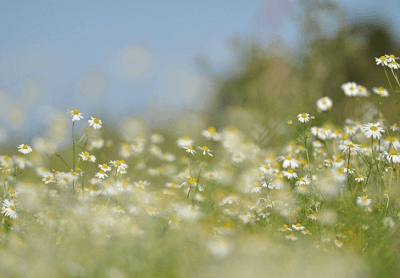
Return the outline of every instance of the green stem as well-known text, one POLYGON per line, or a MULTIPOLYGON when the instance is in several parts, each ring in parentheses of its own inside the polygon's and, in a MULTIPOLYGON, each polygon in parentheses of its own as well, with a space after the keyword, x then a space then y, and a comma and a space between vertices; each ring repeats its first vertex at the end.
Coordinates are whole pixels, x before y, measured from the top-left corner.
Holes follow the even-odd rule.
POLYGON ((72 123, 72 134, 73 154, 72 165, 73 167, 72 169, 74 172, 75 168, 75 145, 74 130, 74 120, 72 123))

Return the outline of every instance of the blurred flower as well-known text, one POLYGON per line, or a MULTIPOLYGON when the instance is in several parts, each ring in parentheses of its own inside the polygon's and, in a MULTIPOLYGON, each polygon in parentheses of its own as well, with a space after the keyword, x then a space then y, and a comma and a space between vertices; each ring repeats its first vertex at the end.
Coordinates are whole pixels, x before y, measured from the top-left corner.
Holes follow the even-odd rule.
POLYGON ((381 87, 377 87, 379 88, 374 87, 373 89, 372 87, 373 92, 377 94, 382 97, 388 97, 389 95, 388 91, 385 88, 381 87))
POLYGON ((326 111, 331 109, 332 107, 332 100, 328 97, 324 97, 319 99, 318 99, 316 103, 317 105, 318 110, 322 111, 326 111))
POLYGON ((9 217, 13 219, 16 219, 18 216, 14 202, 14 201, 9 199, 5 199, 3 202, 2 212, 4 215, 9 217))

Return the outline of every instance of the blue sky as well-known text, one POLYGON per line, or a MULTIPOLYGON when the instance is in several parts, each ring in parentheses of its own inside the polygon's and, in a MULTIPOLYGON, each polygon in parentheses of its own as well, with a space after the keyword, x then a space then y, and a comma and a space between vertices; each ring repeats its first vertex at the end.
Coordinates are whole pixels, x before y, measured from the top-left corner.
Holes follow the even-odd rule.
MULTIPOLYGON (((2 126, 12 128, 24 127, 34 124, 39 119, 46 118, 46 112, 55 109, 70 109, 79 108, 87 118, 100 109, 102 115, 115 119, 127 114, 142 114, 146 119, 146 111, 156 112, 155 117, 168 117, 168 113, 185 108, 196 109, 208 105, 207 92, 212 91, 212 84, 196 70, 196 57, 203 55, 209 59, 215 67, 221 70, 229 68, 232 58, 226 42, 235 35, 244 38, 257 37, 260 41, 269 42, 278 35, 286 45, 294 45, 297 38, 296 25, 289 17, 292 0, 268 1, 263 0, 247 1, 221 0, 169 1, 35 1, 16 0, 2 2, 0 10, 0 114, 2 126)), ((342 1, 349 19, 356 19, 379 11, 381 16, 395 17, 396 1, 367 1, 342 1)), ((400 26, 398 16, 394 25, 400 26)))

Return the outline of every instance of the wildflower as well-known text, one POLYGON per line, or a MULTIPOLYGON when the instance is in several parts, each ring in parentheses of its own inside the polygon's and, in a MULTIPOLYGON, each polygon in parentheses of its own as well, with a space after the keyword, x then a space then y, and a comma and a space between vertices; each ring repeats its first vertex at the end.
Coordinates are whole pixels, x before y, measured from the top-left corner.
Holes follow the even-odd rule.
POLYGON ((341 87, 344 92, 346 96, 350 96, 351 97, 353 96, 357 96, 358 92, 358 85, 354 82, 349 82, 342 84, 341 87))
POLYGON ((303 114, 298 114, 298 121, 302 123, 308 122, 310 119, 310 115, 307 113, 301 113, 303 114))
POLYGON ((206 139, 215 141, 219 141, 220 139, 220 134, 216 132, 216 131, 215 127, 211 127, 213 126, 209 127, 208 126, 207 130, 203 130, 201 133, 206 139))
POLYGON ((191 146, 183 147, 186 151, 187 152, 193 155, 196 153, 196 152, 193 147, 194 146, 189 145, 191 146))
POLYGON ((262 164, 260 168, 259 166, 260 171, 264 174, 268 175, 272 175, 275 171, 271 166, 270 164, 264 164, 263 166, 262 164))
POLYGON ((292 231, 291 227, 290 229, 289 226, 286 224, 284 224, 281 228, 277 229, 282 232, 288 231, 292 231))
POLYGON ((104 179, 105 177, 109 177, 108 176, 105 172, 104 170, 100 170, 99 172, 95 174, 95 178, 96 177, 100 179, 104 179))
POLYGON ((207 155, 212 156, 214 156, 211 154, 212 150, 210 150, 207 146, 203 146, 203 147, 198 146, 198 150, 199 149, 203 151, 203 155, 209 154, 207 155))
POLYGON ((286 169, 286 168, 290 168, 294 169, 298 167, 299 167, 300 164, 299 161, 289 156, 285 156, 285 157, 282 156, 277 159, 282 160, 283 160, 282 167, 286 169))
POLYGON ((254 182, 253 184, 253 188, 251 189, 251 193, 260 193, 262 188, 258 182, 254 182))
POLYGON ((357 91, 357 96, 360 96, 365 97, 369 96, 369 93, 367 89, 363 86, 359 85, 357 88, 358 92, 357 91))
POLYGON ((395 224, 392 218, 390 217, 386 217, 383 219, 383 223, 384 227, 388 228, 388 227, 392 228, 396 225, 395 224))
POLYGON ((314 213, 309 215, 306 217, 312 220, 317 220, 318 218, 318 214, 314 213))
POLYGON ((348 125, 350 126, 345 126, 345 128, 344 129, 346 134, 349 135, 353 135, 358 131, 358 127, 356 126, 348 125))
POLYGON ((324 97, 319 99, 318 99, 316 103, 319 111, 326 111, 331 109, 332 107, 332 100, 328 97, 324 97))
POLYGON ((373 139, 380 139, 381 135, 381 133, 383 133, 385 132, 383 128, 378 126, 380 123, 378 122, 374 124, 370 123, 362 125, 361 128, 362 131, 367 138, 369 138, 373 137, 373 139))
POLYGON ((106 164, 99 164, 98 167, 105 172, 111 171, 111 167, 106 164))
POLYGON ((87 121, 89 122, 89 126, 94 128, 95 129, 100 129, 102 126, 102 121, 100 119, 91 117, 91 119, 87 121))
POLYGON ((9 217, 13 219, 15 219, 18 217, 18 213, 17 213, 15 204, 13 200, 9 199, 5 199, 3 202, 2 210, 2 214, 9 217))
POLYGON ((335 241, 334 239, 334 244, 339 248, 343 247, 343 242, 339 241, 341 240, 336 239, 335 241))
POLYGON ((115 167, 118 169, 124 169, 128 168, 128 166, 125 162, 125 160, 120 160, 112 161, 111 159, 110 163, 115 167))
POLYGON ((388 55, 386 53, 385 57, 387 58, 387 62, 392 62, 400 58, 398 56, 397 58, 394 54, 388 55))
POLYGON ((123 214, 125 213, 125 209, 124 211, 120 205, 116 205, 118 206, 114 207, 113 211, 115 212, 113 213, 119 214, 123 214))
POLYGON ((389 95, 388 91, 385 88, 381 87, 375 87, 371 89, 373 90, 373 92, 382 97, 388 97, 389 95))
POLYGON ((73 121, 78 121, 83 118, 82 114, 80 113, 78 109, 75 109, 70 111, 70 116, 72 116, 72 121, 75 122, 73 121))
POLYGON ((187 147, 194 144, 193 140, 186 136, 182 137, 177 140, 177 143, 178 147, 183 148, 183 147, 187 147))
POLYGON ((83 152, 80 154, 78 155, 83 159, 81 160, 86 161, 95 162, 96 158, 94 155, 90 155, 90 153, 88 152, 83 152))
POLYGON ((292 233, 289 235, 285 236, 285 239, 288 240, 296 241, 298 238, 292 233))
POLYGON ((388 61, 388 58, 384 56, 379 57, 381 58, 375 58, 376 64, 377 65, 381 64, 383 66, 387 66, 388 64, 387 59, 388 61))
POLYGON ((294 225, 292 225, 292 228, 298 231, 306 230, 304 229, 306 228, 299 223, 298 223, 294 225))
POLYGON ((48 175, 44 177, 43 176, 42 181, 46 184, 52 183, 56 182, 56 178, 54 176, 48 175))
POLYGON ((27 154, 32 152, 32 148, 30 146, 23 144, 19 145, 18 148, 19 150, 18 151, 24 154, 27 154))
POLYGON ((398 69, 400 66, 396 61, 393 61, 389 63, 388 66, 390 68, 394 69, 398 69))
POLYGON ((239 152, 237 152, 233 154, 232 157, 232 161, 236 163, 238 163, 243 162, 246 157, 243 153, 239 152))
POLYGON ((365 177, 363 175, 359 175, 354 179, 358 182, 361 182, 365 180, 365 177))
POLYGON ((289 179, 296 178, 298 177, 296 172, 293 171, 293 169, 290 169, 286 171, 282 171, 282 173, 285 177, 289 179))
POLYGON ((339 145, 339 149, 343 151, 343 153, 350 151, 350 153, 356 153, 361 150, 359 144, 352 143, 350 140, 343 140, 345 141, 341 141, 339 145))
POLYGON ((152 144, 160 144, 164 142, 164 138, 161 134, 157 133, 153 134, 152 134, 150 138, 152 144))
POLYGON ((400 129, 400 128, 395 122, 391 127, 390 125, 390 129, 393 131, 399 131, 400 129))
POLYGON ((369 198, 365 195, 361 197, 358 197, 356 203, 357 201, 357 205, 364 207, 366 207, 370 205, 371 203, 371 199, 367 199, 369 198))

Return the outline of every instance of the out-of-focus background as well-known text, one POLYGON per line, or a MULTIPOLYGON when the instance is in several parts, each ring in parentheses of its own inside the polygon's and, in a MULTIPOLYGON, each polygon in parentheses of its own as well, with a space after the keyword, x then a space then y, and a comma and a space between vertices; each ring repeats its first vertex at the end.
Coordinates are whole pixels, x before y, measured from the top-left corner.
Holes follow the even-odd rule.
MULTIPOLYGON (((340 87, 342 83, 353 81, 369 89, 379 86, 388 87, 382 68, 375 65, 374 57, 393 53, 399 55, 400 31, 399 3, 394 0, 362 0, 328 1, 316 0, 192 1, 32 1, 15 0, 2 3, 0 9, 0 109, 1 140, 7 135, 22 138, 32 138, 43 132, 46 125, 70 109, 80 109, 86 120, 93 116, 99 117, 107 124, 118 124, 129 116, 139 122, 146 122, 151 128, 166 129, 174 128, 190 133, 190 126, 202 127, 211 124, 217 126, 233 124, 245 127, 255 123, 276 128, 280 122, 303 112, 316 113, 315 101, 322 96, 330 96, 334 103, 333 116, 340 121, 351 115, 355 100, 346 99, 340 87)), ((388 118, 394 120, 397 114, 393 97, 383 102, 388 118)))

